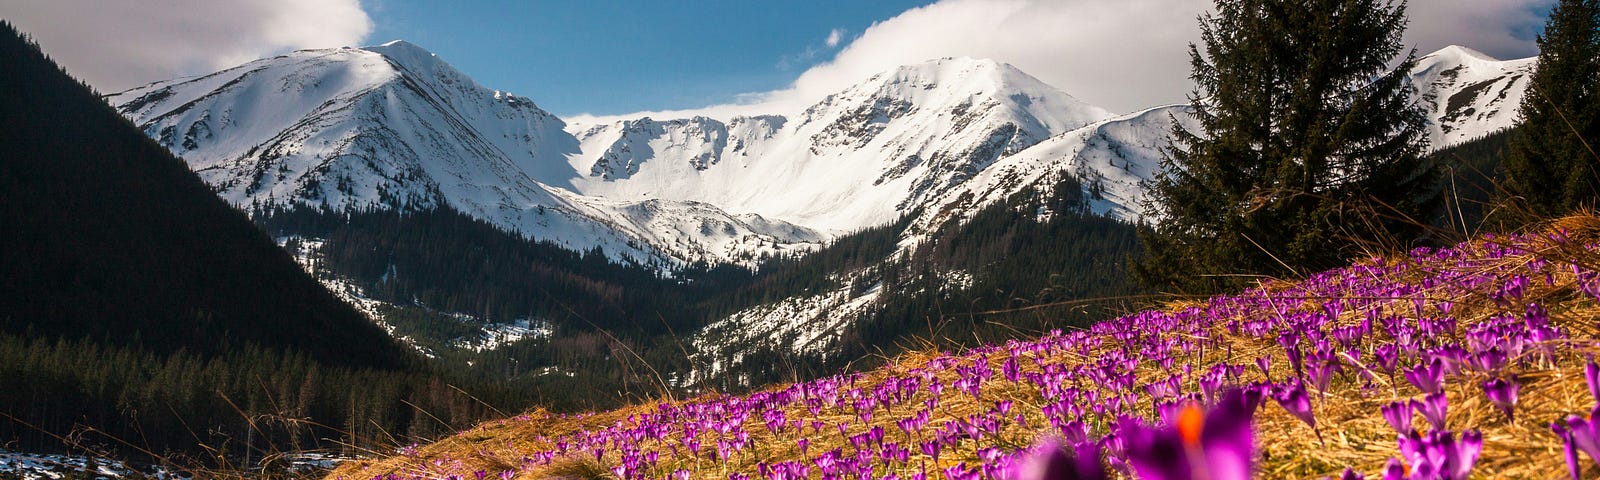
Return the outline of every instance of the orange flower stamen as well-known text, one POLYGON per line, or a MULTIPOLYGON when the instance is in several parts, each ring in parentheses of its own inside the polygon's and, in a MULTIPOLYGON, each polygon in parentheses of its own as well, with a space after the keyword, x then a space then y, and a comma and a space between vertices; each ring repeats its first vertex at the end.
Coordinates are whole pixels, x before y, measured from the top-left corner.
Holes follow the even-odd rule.
POLYGON ((1177 429, 1183 442, 1189 446, 1199 446, 1204 422, 1204 413, 1197 404, 1190 402, 1184 406, 1179 415, 1177 421, 1177 429))

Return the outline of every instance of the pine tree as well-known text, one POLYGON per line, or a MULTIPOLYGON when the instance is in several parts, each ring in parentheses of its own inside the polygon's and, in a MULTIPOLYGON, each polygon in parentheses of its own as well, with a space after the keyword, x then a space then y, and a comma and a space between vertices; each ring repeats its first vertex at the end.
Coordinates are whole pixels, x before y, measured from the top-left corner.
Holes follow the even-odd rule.
POLYGON ((1535 214, 1556 215, 1584 206, 1594 206, 1600 187, 1600 159, 1594 149, 1600 141, 1600 119, 1595 118, 1600 108, 1600 23, 1600 0, 1561 0, 1549 16, 1544 33, 1536 40, 1540 48, 1539 65, 1521 105, 1522 126, 1512 136, 1505 166, 1510 191, 1521 198, 1535 214))
POLYGON ((1394 69, 1390 63, 1402 51, 1401 38, 1406 21, 1405 4, 1387 0, 1217 0, 1215 12, 1201 17, 1203 47, 1191 44, 1192 80, 1191 109, 1201 131, 1193 132, 1177 121, 1174 146, 1165 153, 1163 172, 1152 184, 1149 212, 1157 223, 1143 231, 1144 259, 1134 267, 1135 275, 1147 285, 1198 293, 1238 286, 1247 275, 1290 275, 1341 264, 1356 253, 1355 243, 1408 237, 1416 233, 1437 199, 1438 169, 1422 155, 1427 149, 1424 111, 1413 102, 1408 74, 1415 62, 1414 50, 1394 69))

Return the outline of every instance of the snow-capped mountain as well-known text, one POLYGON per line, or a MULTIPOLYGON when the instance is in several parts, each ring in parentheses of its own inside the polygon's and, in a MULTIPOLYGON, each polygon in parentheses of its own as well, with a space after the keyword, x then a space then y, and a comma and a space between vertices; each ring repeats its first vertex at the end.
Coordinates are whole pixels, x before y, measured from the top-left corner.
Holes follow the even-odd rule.
POLYGON ((1421 58, 1412 72, 1412 78, 1425 104, 1430 106, 1431 138, 1435 148, 1454 145, 1508 128, 1516 122, 1520 105, 1537 64, 1537 57, 1501 61, 1465 47, 1450 46, 1421 58))
POLYGON ((581 154, 571 157, 574 169, 585 174, 571 184, 580 193, 618 199, 660 198, 711 203, 734 212, 754 213, 836 233, 881 224, 913 211, 941 193, 957 187, 997 161, 1048 138, 1109 117, 1109 112, 1082 102, 1004 63, 966 58, 946 58, 887 71, 827 97, 798 114, 734 118, 726 122, 702 117, 664 121, 647 118, 570 129, 582 143, 581 154))
MULTIPOLYGON (((1099 122, 1047 140, 996 163, 958 190, 935 201, 933 212, 947 212, 921 221, 930 227, 946 219, 950 212, 969 212, 1029 185, 1046 189, 1063 173, 1074 175, 1098 191, 1094 211, 1127 220, 1138 220, 1145 195, 1140 183, 1152 179, 1159 170, 1161 150, 1169 146, 1174 122, 1183 122, 1190 132, 1200 131, 1184 104, 1156 108, 1099 122)), ((1464 47, 1450 46, 1421 58, 1411 73, 1418 100, 1428 112, 1430 145, 1437 150, 1510 128, 1517 121, 1518 109, 1537 59, 1531 58, 1501 61, 1464 47)))
MULTIPOLYGON (((579 249, 601 246, 615 257, 681 263, 699 260, 749 263, 763 253, 812 248, 833 236, 921 211, 926 226, 1031 185, 1050 184, 1064 171, 1095 183, 1101 211, 1129 220, 1138 216, 1141 180, 1151 178, 1178 107, 1164 107, 1120 117, 1080 101, 1012 67, 989 59, 947 58, 891 69, 825 98, 801 112, 733 118, 637 119, 590 125, 568 125, 528 99, 486 88, 419 46, 399 41, 376 47, 302 51, 250 63, 207 76, 156 83, 111 96, 109 100, 156 139, 183 157, 222 197, 237 205, 266 204, 326 205, 332 208, 406 208, 446 205, 502 227, 579 249)), ((1413 74, 1422 100, 1432 106, 1433 144, 1442 147, 1510 126, 1534 59, 1499 61, 1458 46, 1423 57, 1413 74)))
POLYGON ((221 197, 236 205, 307 205, 334 208, 420 208, 445 205, 505 228, 583 251, 598 246, 615 257, 669 264, 700 260, 729 260, 737 253, 751 254, 811 247, 824 238, 810 229, 754 215, 731 215, 706 203, 613 200, 579 195, 561 185, 572 176, 566 157, 578 154, 579 145, 562 120, 538 108, 531 100, 484 87, 417 45, 398 41, 374 47, 301 51, 249 63, 206 76, 155 83, 110 96, 109 101, 151 136, 183 158, 221 197))

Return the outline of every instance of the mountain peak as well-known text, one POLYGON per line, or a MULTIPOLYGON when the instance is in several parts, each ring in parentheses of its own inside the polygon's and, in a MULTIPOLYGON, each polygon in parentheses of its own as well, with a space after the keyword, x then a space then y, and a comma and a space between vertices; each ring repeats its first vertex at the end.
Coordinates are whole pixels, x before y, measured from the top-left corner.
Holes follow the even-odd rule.
POLYGON ((903 65, 880 74, 893 79, 908 79, 924 81, 934 84, 947 83, 958 79, 992 77, 997 79, 1016 74, 1027 75, 1015 68, 992 59, 965 57, 944 57, 917 63, 903 65))
POLYGON ((1427 59, 1434 59, 1442 61, 1453 61, 1457 63, 1470 60, 1486 62, 1497 62, 1501 60, 1476 50, 1460 45, 1449 45, 1422 58, 1427 59))
POLYGON ((981 67, 997 67, 1003 65, 1002 63, 990 58, 977 58, 965 56, 949 56, 922 62, 929 64, 962 66, 981 67))
POLYGON ((418 45, 402 39, 396 39, 379 45, 364 47, 363 49, 380 53, 404 53, 427 56, 437 56, 425 48, 418 45))
POLYGON ((401 65, 412 67, 428 67, 427 69, 437 68, 440 64, 448 65, 434 53, 416 44, 403 40, 394 40, 380 45, 364 47, 361 49, 379 54, 401 65))
POLYGON ((874 76, 867 81, 824 100, 824 105, 844 99, 890 99, 948 110, 967 111, 969 107, 994 103, 1008 105, 1026 120, 1019 118, 1018 124, 1037 128, 1028 128, 1042 138, 1067 131, 1111 116, 1111 112, 1091 105, 1006 63, 987 58, 957 57, 945 57, 897 67, 874 76))
POLYGON ((1437 146, 1453 145, 1486 135, 1514 124, 1531 74, 1537 63, 1536 57, 1513 60, 1500 60, 1467 47, 1452 45, 1425 56, 1417 62, 1411 73, 1412 82, 1427 93, 1419 98, 1431 107, 1430 122, 1430 136, 1437 146))

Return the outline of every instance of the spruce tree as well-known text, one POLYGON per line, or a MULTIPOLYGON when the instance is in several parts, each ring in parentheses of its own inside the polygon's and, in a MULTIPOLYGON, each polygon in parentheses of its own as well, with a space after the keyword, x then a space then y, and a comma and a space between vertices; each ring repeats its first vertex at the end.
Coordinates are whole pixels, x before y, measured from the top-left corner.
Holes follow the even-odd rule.
POLYGON ((1600 187, 1600 159, 1594 149, 1600 141, 1600 122, 1595 117, 1600 104, 1600 44, 1600 0, 1561 0, 1549 16, 1544 33, 1536 40, 1540 47, 1539 64, 1521 104, 1521 126, 1512 136, 1505 166, 1509 191, 1521 198, 1534 214, 1558 215, 1583 206, 1594 206, 1600 187))
POLYGON ((1200 17, 1203 46, 1190 45, 1193 80, 1197 86, 1189 98, 1198 132, 1176 121, 1174 146, 1166 151, 1161 175, 1152 182, 1148 212, 1156 223, 1141 234, 1145 258, 1134 267, 1136 276, 1149 286, 1199 293, 1237 287, 1253 275, 1285 276, 1340 265, 1360 251, 1360 242, 1411 238, 1436 202, 1438 170, 1426 157, 1425 112, 1414 103, 1408 74, 1415 62, 1414 50, 1393 68, 1390 63, 1402 52, 1401 38, 1406 21, 1405 3, 1383 0, 1217 0, 1215 12, 1200 17))

